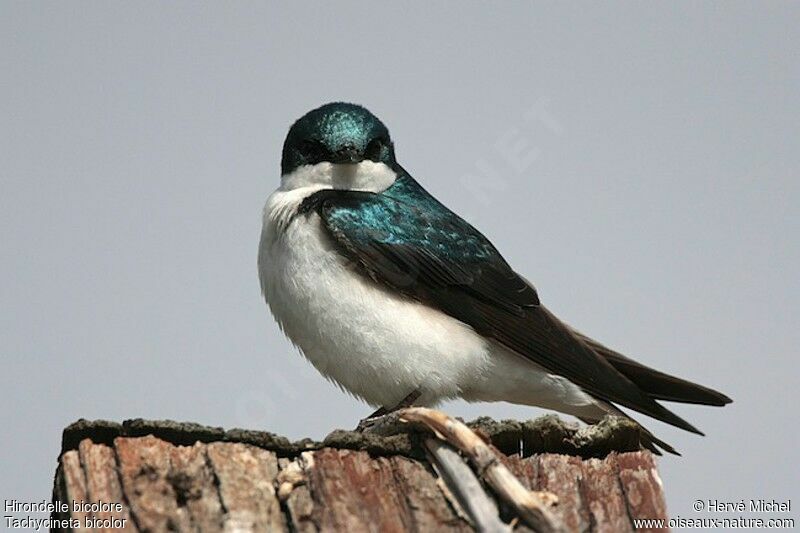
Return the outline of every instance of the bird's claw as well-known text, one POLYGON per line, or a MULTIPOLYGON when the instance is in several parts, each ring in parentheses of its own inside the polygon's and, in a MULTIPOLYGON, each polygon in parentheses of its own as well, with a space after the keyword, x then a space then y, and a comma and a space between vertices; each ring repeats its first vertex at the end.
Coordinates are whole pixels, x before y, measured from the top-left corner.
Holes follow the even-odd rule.
POLYGON ((377 426, 382 421, 386 418, 386 415, 379 415, 377 416, 369 416, 365 418, 360 420, 357 426, 354 431, 360 433, 364 433, 369 431, 377 426))

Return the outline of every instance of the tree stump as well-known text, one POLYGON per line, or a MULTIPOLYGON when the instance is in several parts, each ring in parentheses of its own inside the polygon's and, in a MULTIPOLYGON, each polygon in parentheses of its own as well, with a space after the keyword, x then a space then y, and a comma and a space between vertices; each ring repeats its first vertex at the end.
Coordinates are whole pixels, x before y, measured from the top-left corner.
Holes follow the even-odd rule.
MULTIPOLYGON (((51 517, 62 529, 145 532, 180 531, 298 531, 395 532, 418 531, 474 531, 474 522, 432 463, 423 443, 432 435, 412 424, 390 435, 334 431, 322 443, 307 439, 296 442, 265 432, 207 427, 193 424, 135 419, 121 423, 81 420, 65 428, 54 484, 53 501, 67 503, 51 517)), ((526 422, 479 419, 468 425, 490 444, 500 459, 529 490, 552 492, 559 501, 550 509, 564 531, 633 532, 634 520, 666 518, 664 497, 653 454, 640 450, 638 428, 614 418, 580 429, 553 416, 526 422)), ((531 531, 502 501, 497 501, 499 531, 531 531)))

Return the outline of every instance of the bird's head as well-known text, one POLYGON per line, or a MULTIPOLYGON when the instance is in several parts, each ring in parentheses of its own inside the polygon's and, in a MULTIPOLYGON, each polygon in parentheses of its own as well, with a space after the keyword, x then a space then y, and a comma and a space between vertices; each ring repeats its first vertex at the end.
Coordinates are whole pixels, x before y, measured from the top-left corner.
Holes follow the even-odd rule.
POLYGON ((295 122, 290 129, 284 142, 281 165, 282 178, 284 182, 297 182, 294 186, 327 180, 331 181, 331 188, 372 190, 382 187, 389 173, 394 174, 395 159, 393 145, 387 128, 379 119, 364 107, 354 104, 337 102, 326 104, 307 113, 295 122), (369 179, 366 173, 371 173, 379 183, 363 183, 369 179))

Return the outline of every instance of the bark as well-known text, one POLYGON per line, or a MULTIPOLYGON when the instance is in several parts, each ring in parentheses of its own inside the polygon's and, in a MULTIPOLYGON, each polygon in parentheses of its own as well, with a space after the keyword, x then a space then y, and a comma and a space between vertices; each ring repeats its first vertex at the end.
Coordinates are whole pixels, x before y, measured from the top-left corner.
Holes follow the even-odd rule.
MULTIPOLYGON (((80 421, 65 429, 52 498, 70 504, 70 513, 56 518, 117 520, 107 531, 299 531, 397 532, 414 531, 473 531, 473 523, 448 485, 430 464, 424 443, 432 434, 412 425, 404 425, 398 434, 383 435, 336 432, 320 443, 308 440, 293 442, 273 434, 240 430, 227 431, 190 424, 136 420, 122 423, 80 421), (74 512, 72 501, 117 503, 122 510, 74 512)), ((496 422, 485 419, 471 425, 489 442, 503 465, 529 490, 553 493, 559 502, 549 509, 566 531, 632 531, 634 518, 666 518, 666 509, 654 457, 647 451, 623 451, 638 444, 630 427, 609 422, 598 430, 580 430, 553 417, 530 422, 496 422), (513 452, 524 449, 526 457, 513 452)), ((486 485, 482 488, 499 507, 502 528, 531 531, 515 510, 486 485)))

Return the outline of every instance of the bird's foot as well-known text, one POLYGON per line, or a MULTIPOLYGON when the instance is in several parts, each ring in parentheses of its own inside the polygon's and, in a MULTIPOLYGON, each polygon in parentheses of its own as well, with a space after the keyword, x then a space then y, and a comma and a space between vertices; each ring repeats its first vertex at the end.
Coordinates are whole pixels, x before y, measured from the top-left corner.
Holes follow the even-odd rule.
POLYGON ((420 397, 421 393, 419 390, 414 390, 393 407, 389 408, 381 407, 367 417, 360 420, 354 431, 362 433, 367 432, 372 432, 379 426, 390 425, 394 425, 397 421, 396 417, 392 416, 396 411, 407 407, 411 407, 416 400, 420 397))
POLYGON ((360 420, 357 426, 354 431, 360 433, 364 433, 369 432, 381 423, 380 422, 386 418, 387 414, 381 414, 377 416, 369 416, 364 418, 360 420))

